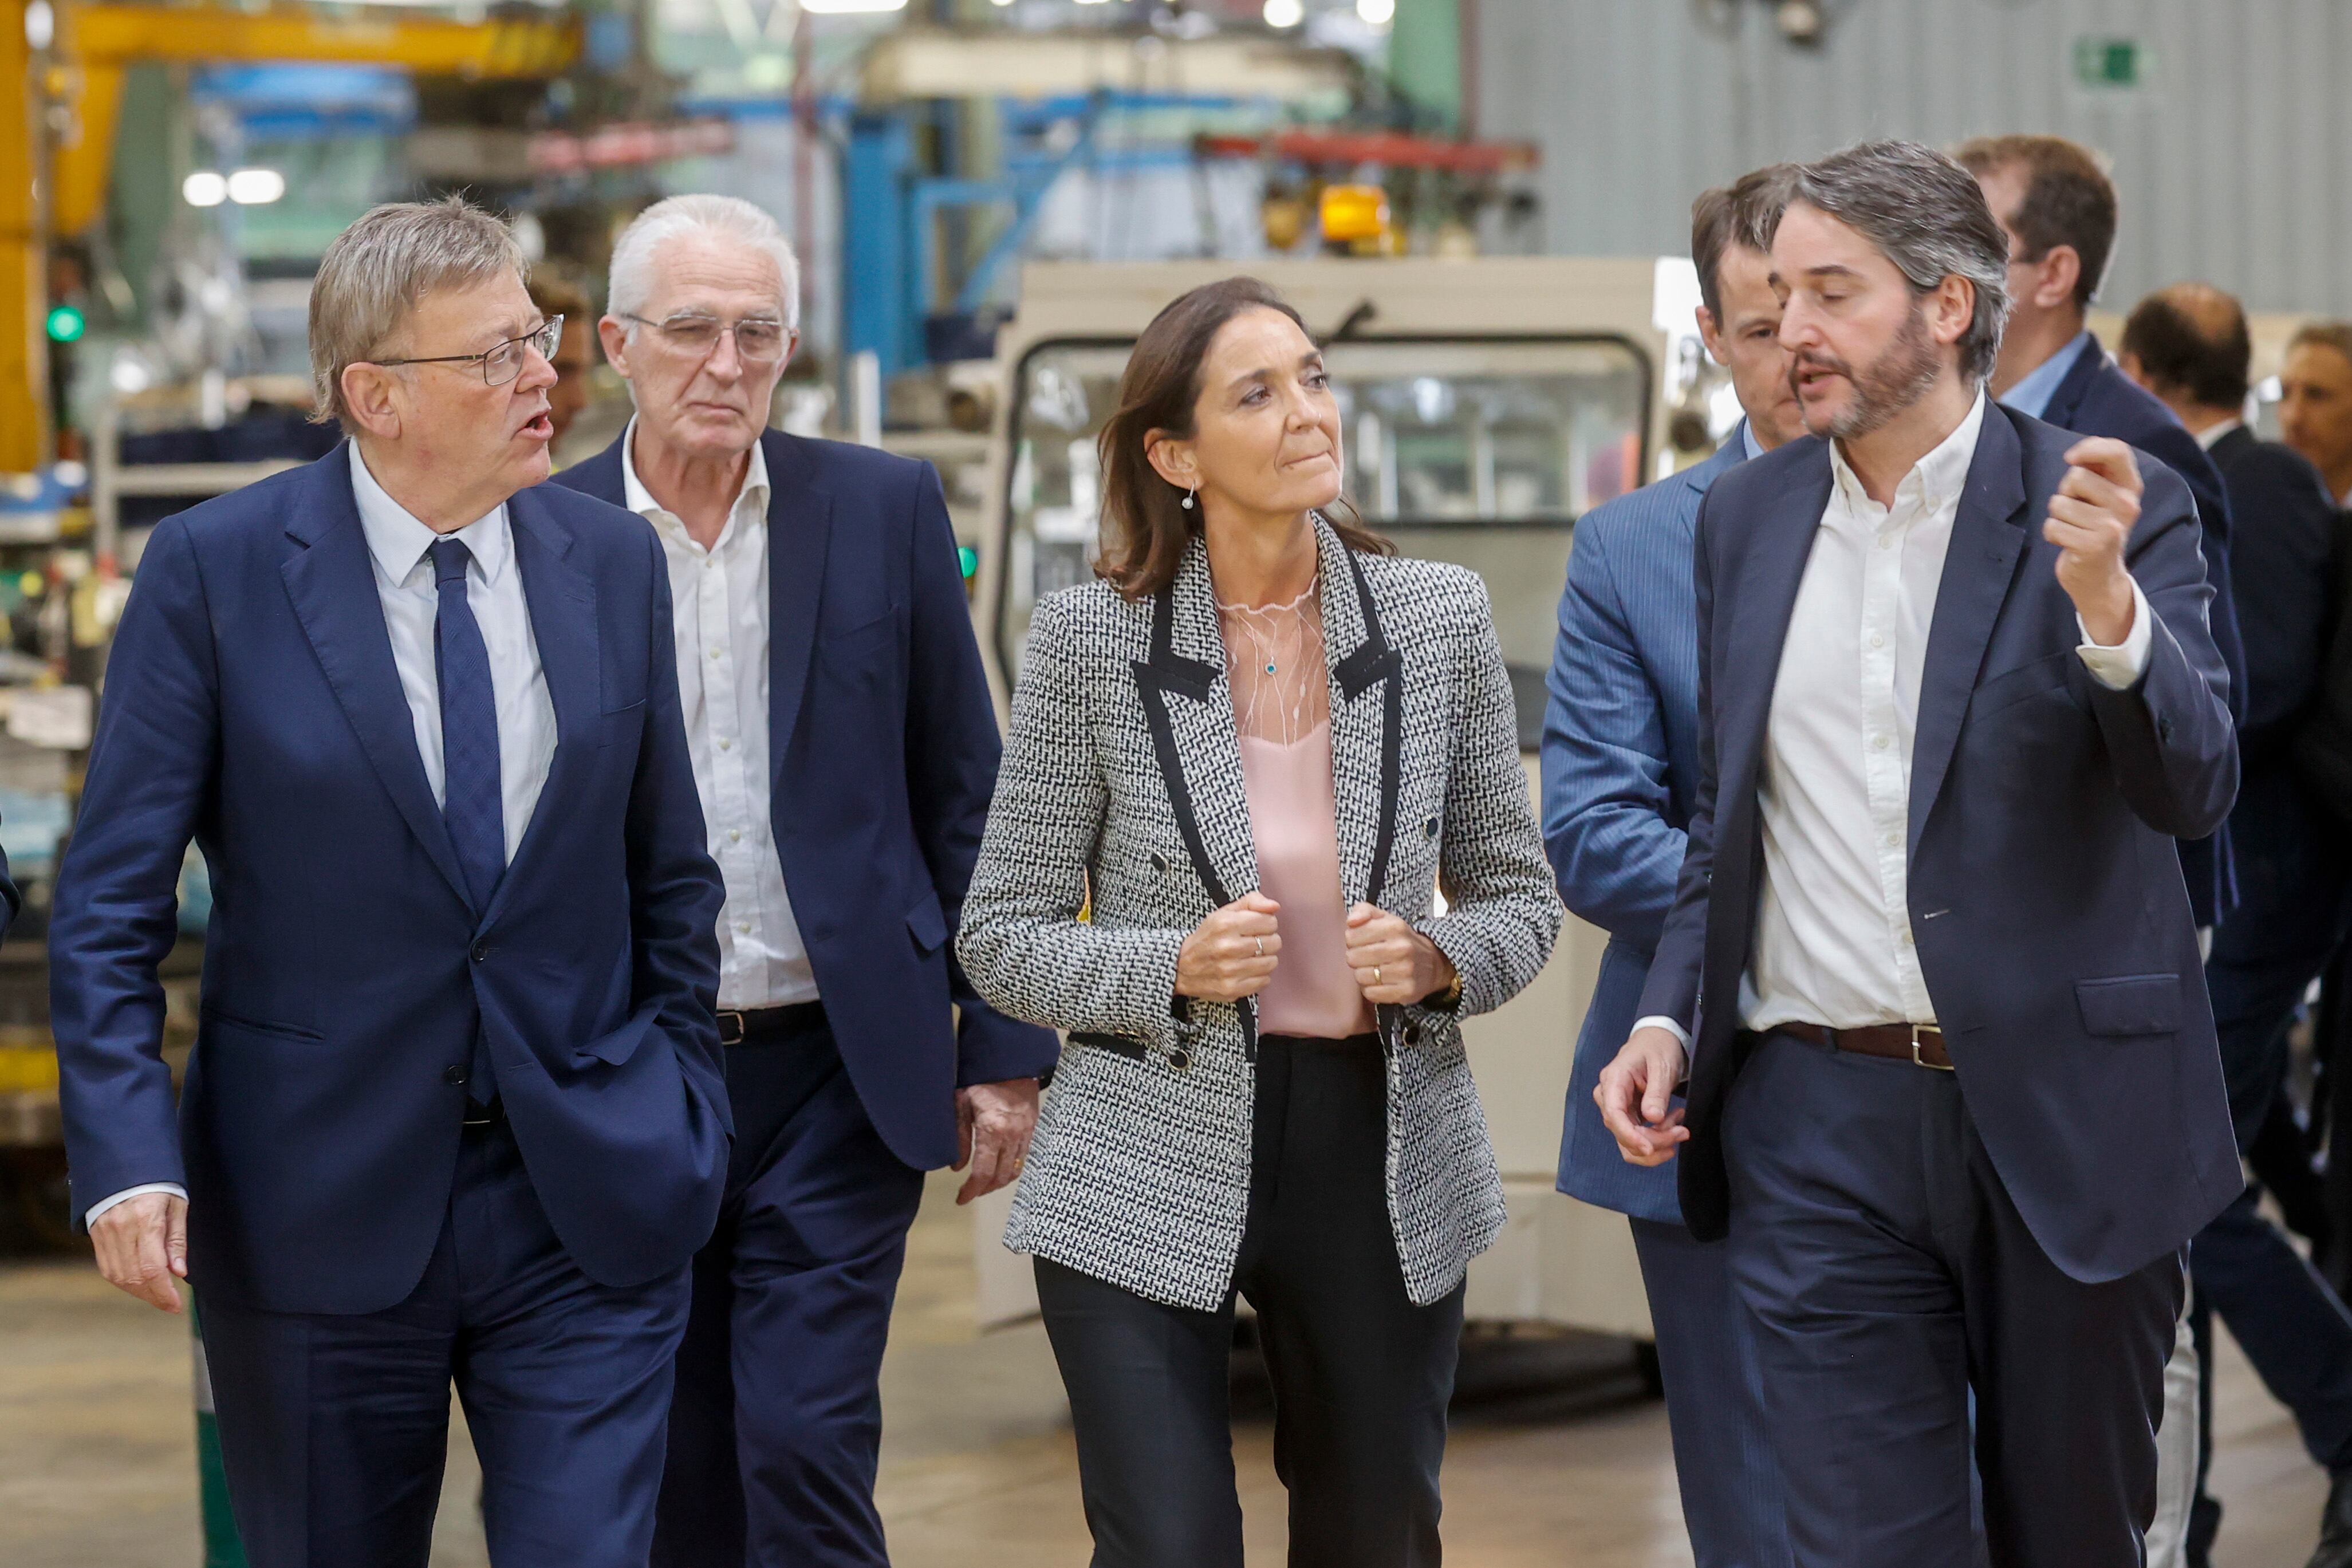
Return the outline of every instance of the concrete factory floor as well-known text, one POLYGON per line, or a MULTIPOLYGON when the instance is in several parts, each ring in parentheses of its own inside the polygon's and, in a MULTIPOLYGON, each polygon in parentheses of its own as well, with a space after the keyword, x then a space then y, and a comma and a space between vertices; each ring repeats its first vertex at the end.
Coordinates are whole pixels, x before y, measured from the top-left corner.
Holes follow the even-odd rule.
MULTIPOLYGON (((113 1292, 82 1261, 0 1261, 0 1561, 16 1568, 193 1568, 199 1562, 186 1327, 113 1292)), ((949 1568, 980 1561, 1076 1568, 1087 1559, 1072 1449, 1050 1351, 1034 1324, 981 1338, 971 1326, 970 1228, 947 1181, 934 1182, 918 1227, 884 1383, 888 1422, 880 1491, 898 1568, 949 1568)), ((1643 1399, 1620 1345, 1575 1337, 1481 1340, 1467 1347, 1445 1475, 1449 1561, 1462 1568, 1663 1568, 1685 1563, 1663 1408, 1643 1399)), ((2213 1482, 2229 1512, 2217 1557, 2221 1568, 2300 1568, 2314 1540, 2325 1482, 2300 1449, 2291 1421, 2260 1387, 2232 1346, 2224 1348, 2213 1482)), ((1236 1436, 1253 1564, 1282 1562, 1284 1497, 1270 1468, 1270 1430, 1261 1395, 1236 1436)), ((473 1512, 473 1457, 460 1436, 455 1443, 434 1568, 480 1568, 486 1560, 473 1512)))

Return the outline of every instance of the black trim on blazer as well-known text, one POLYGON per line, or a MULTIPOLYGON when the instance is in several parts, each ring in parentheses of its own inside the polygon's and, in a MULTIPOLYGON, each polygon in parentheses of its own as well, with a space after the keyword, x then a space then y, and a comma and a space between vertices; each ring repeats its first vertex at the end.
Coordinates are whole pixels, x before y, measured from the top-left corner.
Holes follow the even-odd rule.
MULTIPOLYGON (((1200 827, 1174 735, 1167 698, 1171 691, 1205 703, 1223 670, 1172 652, 1173 587, 1155 595, 1150 658, 1132 667, 1153 742, 1154 752, 1180 836, 1213 908, 1221 909, 1233 901, 1210 857, 1200 827)), ((1255 1008, 1246 998, 1237 1008, 1247 1060, 1256 1060, 1255 1008)), ((1181 1021, 1190 1018, 1189 999, 1180 995, 1171 999, 1171 1015, 1181 1021)))
MULTIPOLYGON (((1385 881, 1392 854, 1401 787, 1401 752, 1403 710, 1403 668, 1401 655, 1388 643, 1369 582, 1354 550, 1346 550, 1345 554, 1355 586, 1366 635, 1363 642, 1334 667, 1346 699, 1352 701, 1376 682, 1384 683, 1380 769, 1381 796, 1374 847, 1366 885, 1365 902, 1382 908, 1385 881)), ((1403 1007, 1384 1003, 1375 1006, 1377 1027, 1385 1046, 1393 1053, 1405 1032, 1403 1007)))

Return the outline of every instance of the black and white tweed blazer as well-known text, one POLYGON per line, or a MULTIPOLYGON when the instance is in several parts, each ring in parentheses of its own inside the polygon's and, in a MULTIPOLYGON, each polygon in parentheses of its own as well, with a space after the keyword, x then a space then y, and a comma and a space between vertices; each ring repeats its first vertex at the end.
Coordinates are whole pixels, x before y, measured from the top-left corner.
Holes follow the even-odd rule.
MULTIPOLYGON (((1259 886, 1244 773, 1204 544, 1195 537, 1168 593, 1134 604, 1101 581, 1049 596, 1036 607, 981 857, 964 901, 957 951, 976 990, 1001 1012, 1068 1030, 1004 1240, 1033 1253, 1159 1300, 1211 1310, 1226 1300, 1248 1210, 1256 1005, 1172 1001, 1180 946, 1204 916, 1259 886)), ((1412 922, 1447 954, 1465 982, 1458 1013, 1408 1006, 1379 1009, 1389 1073, 1389 1205, 1406 1287, 1418 1304, 1444 1297, 1505 1222, 1501 1184, 1457 1020, 1496 1008, 1534 979, 1548 959, 1562 917, 1518 757, 1514 703, 1483 582, 1456 565, 1355 554, 1318 519, 1319 590, 1329 674, 1337 834, 1346 900, 1370 900, 1412 922), (1448 910, 1433 914, 1441 881, 1448 910)))

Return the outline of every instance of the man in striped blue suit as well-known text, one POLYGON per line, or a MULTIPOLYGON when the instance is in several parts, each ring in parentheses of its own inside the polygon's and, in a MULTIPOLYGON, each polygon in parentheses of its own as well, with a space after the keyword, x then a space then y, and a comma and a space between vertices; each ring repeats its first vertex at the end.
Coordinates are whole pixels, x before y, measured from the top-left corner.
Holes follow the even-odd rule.
POLYGON ((1779 169, 1763 169, 1695 203, 1692 248, 1703 291, 1696 321, 1711 355, 1728 369, 1747 418, 1709 460, 1599 508, 1579 521, 1561 608, 1542 746, 1543 834, 1565 903, 1612 935, 1575 1057, 1559 1169, 1559 1191, 1628 1215, 1651 1307, 1685 1512, 1697 1568, 1786 1568, 1790 1562, 1779 1471, 1763 1423, 1760 1380, 1748 1314, 1733 1294, 1722 1243, 1700 1244, 1684 1226, 1672 1168, 1640 1169, 1622 1158, 1593 1100, 1599 1076, 1631 1031, 1656 941, 1674 900, 1698 775, 1697 648, 1692 537, 1702 498, 1717 477, 1744 459, 1805 434, 1778 333, 1781 309, 1769 284, 1769 237, 1779 212, 1779 169))

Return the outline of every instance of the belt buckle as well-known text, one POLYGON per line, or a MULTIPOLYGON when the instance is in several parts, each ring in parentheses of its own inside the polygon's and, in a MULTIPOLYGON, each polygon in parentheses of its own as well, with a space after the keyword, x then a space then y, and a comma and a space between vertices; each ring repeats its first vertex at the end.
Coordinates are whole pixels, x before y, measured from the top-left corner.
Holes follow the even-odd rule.
POLYGON ((1926 1061, 1921 1054, 1919 1037, 1922 1028, 1915 1021, 1907 1024, 1911 1034, 1911 1055, 1915 1065, 1929 1070, 1954 1071, 1950 1064, 1936 1064, 1926 1061))
POLYGON ((739 1010, 719 1010, 715 1014, 718 1023, 719 1043, 723 1046, 741 1045, 745 1037, 745 1021, 743 1013, 739 1010), (732 1024, 732 1033, 729 1032, 730 1019, 732 1024))

